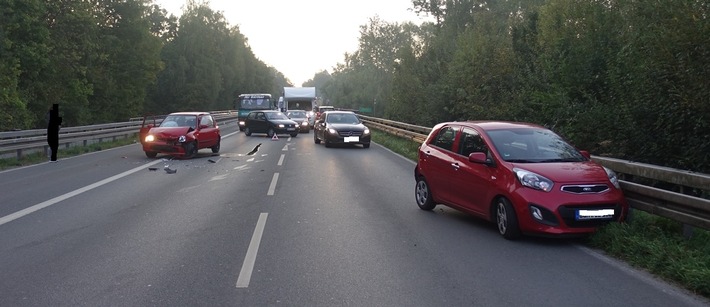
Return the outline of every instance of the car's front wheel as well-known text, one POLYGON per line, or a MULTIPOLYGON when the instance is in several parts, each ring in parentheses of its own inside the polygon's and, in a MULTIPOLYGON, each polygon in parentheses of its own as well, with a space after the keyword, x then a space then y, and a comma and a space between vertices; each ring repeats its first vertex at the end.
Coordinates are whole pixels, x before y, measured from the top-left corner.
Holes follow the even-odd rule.
POLYGON ((275 135, 275 132, 273 128, 269 128, 267 132, 267 136, 271 138, 272 137, 275 135))
POLYGON ((220 138, 217 143, 217 144, 212 147, 211 148, 212 152, 214 153, 218 153, 220 150, 221 142, 221 138, 220 138))
POLYGON ((429 211, 435 208, 436 204, 434 203, 432 195, 427 183, 424 178, 424 177, 420 176, 416 178, 415 193, 415 197, 418 207, 423 210, 429 211))
POLYGON ((517 216, 513 207, 509 200, 503 197, 497 199, 495 207, 496 209, 496 222, 499 232, 505 239, 512 240, 519 238, 521 234, 519 227, 517 216))
POLYGON ((157 156, 157 152, 149 151, 145 151, 145 155, 149 158, 155 158, 157 156))
POLYGON ((198 149, 197 142, 195 141, 194 141, 187 143, 185 146, 185 157, 188 158, 192 158, 196 156, 198 149))
POLYGON ((249 127, 245 127, 247 128, 244 128, 244 132, 246 136, 250 136, 252 133, 250 128, 249 127))
POLYGON ((317 136, 317 134, 315 130, 314 131, 313 135, 314 137, 314 143, 316 144, 320 144, 321 142, 321 141, 317 136))

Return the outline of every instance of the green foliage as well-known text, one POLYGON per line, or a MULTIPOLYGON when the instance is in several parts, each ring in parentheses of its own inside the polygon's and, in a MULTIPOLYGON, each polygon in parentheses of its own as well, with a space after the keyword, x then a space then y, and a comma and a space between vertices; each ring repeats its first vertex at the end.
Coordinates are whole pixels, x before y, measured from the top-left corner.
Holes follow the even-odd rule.
POLYGON ((147 113, 165 113, 180 110, 209 110, 230 109, 236 95, 245 92, 269 92, 278 95, 287 82, 282 74, 257 59, 246 43, 247 39, 236 28, 228 25, 221 13, 212 11, 206 2, 188 1, 184 14, 179 20, 148 0, 120 1, 112 0, 80 1, 0 0, 0 130, 42 128, 46 126, 45 117, 48 108, 55 103, 59 104, 64 126, 72 126, 121 121, 147 113))

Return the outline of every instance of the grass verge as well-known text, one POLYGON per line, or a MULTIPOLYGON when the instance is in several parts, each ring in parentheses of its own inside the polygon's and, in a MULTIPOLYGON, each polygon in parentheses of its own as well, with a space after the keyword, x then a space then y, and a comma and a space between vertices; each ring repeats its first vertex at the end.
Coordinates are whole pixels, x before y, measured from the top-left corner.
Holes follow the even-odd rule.
MULTIPOLYGON (((598 232, 590 236, 586 242, 588 246, 601 250, 611 256, 624 261, 633 266, 647 271, 657 276, 699 295, 710 298, 710 232, 700 229, 695 229, 692 238, 687 239, 682 236, 682 225, 678 222, 634 209, 632 219, 626 223, 613 223, 601 228, 598 232)), ((414 161, 417 161, 417 150, 419 145, 413 141, 395 136, 373 129, 373 141, 386 147, 414 161)))
MULTIPOLYGON (((67 148, 60 148, 57 155, 58 159, 70 157, 92 152, 94 152, 132 144, 137 141, 133 138, 125 138, 114 141, 97 143, 84 146, 75 146, 67 148)), ((21 159, 13 158, 0 159, 0 170, 4 170, 12 168, 36 164, 48 161, 47 156, 41 152, 24 155, 21 159)))

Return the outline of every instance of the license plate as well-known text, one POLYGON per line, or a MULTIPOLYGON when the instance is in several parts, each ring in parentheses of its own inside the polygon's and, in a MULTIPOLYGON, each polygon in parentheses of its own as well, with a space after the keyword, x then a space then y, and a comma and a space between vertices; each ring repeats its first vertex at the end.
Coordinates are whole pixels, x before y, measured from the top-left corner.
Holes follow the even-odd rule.
POLYGON ((581 220, 604 219, 609 219, 613 218, 614 214, 614 209, 610 209, 588 210, 582 210, 577 210, 576 216, 576 220, 581 220))
POLYGON ((357 136, 352 136, 348 137, 344 137, 344 142, 348 143, 349 142, 359 142, 359 137, 357 136))
POLYGON ((287 131, 295 131, 295 128, 287 128, 287 131))

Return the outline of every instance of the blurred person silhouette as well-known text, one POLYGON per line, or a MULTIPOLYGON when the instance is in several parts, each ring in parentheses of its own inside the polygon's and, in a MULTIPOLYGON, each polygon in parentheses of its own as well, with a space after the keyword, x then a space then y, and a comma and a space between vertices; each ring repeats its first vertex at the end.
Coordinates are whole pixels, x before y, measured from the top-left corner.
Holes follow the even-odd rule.
POLYGON ((59 104, 53 104, 49 110, 47 116, 48 127, 47 128, 47 141, 51 151, 50 158, 50 162, 57 162, 57 154, 59 142, 59 131, 62 123, 62 119, 59 115, 59 104))

